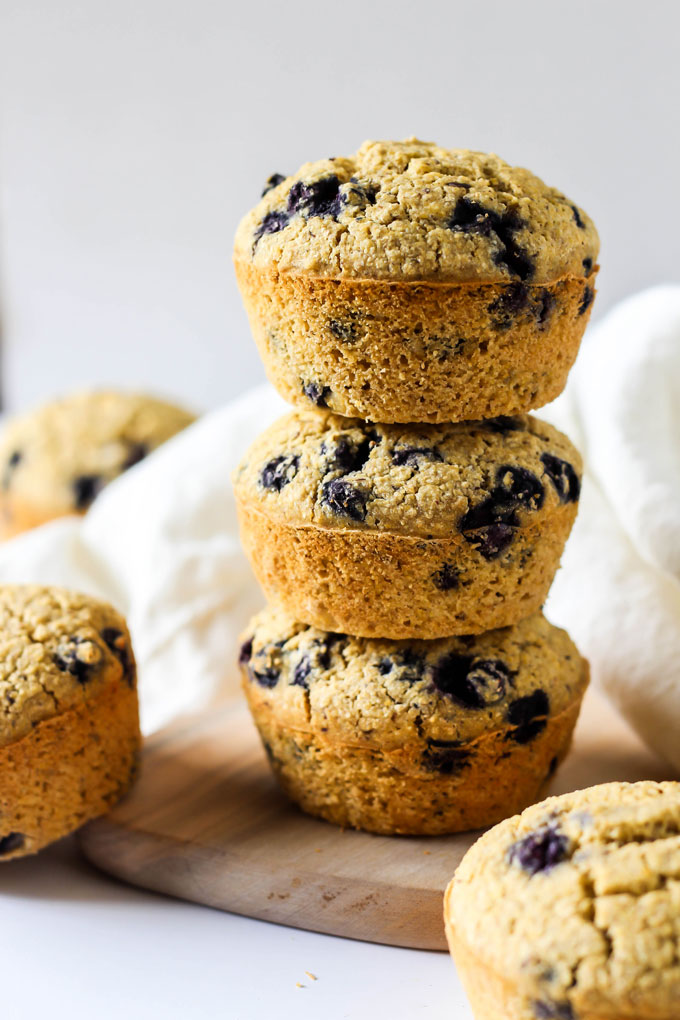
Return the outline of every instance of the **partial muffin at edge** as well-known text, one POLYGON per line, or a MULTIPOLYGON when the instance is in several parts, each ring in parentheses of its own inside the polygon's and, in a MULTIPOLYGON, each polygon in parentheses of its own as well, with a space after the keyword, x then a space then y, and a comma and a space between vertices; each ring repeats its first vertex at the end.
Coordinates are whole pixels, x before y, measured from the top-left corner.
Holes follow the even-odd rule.
POLYGON ((83 391, 66 396, 9 420, 0 433, 0 537, 9 537, 61 516, 84 513, 107 484, 196 420, 192 414, 172 404, 146 395, 111 391, 83 391))
POLYGON ((548 799, 507 820, 481 837, 465 856, 446 892, 444 910, 448 942, 477 1020, 539 1020, 544 1017, 559 1020, 675 1020, 680 999, 680 970, 678 966, 680 874, 680 783, 639 782, 606 784, 548 799))
POLYGON ((112 607, 97 600, 58 588, 9 585, 0 587, 0 625, 2 649, 0 683, 0 860, 24 856, 71 832, 86 821, 107 811, 128 789, 135 775, 140 742, 135 662, 125 621, 112 607))

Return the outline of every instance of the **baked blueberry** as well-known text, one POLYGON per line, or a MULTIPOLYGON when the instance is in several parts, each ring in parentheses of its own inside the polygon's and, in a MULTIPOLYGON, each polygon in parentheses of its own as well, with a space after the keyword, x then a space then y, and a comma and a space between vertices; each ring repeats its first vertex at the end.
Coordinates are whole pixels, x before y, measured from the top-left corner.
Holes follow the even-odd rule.
POLYGON ((8 854, 22 848, 26 839, 23 834, 19 832, 10 832, 7 835, 0 837, 0 856, 8 854))
POLYGON ((274 210, 267 213, 259 224, 254 233, 254 245, 255 247, 263 236, 269 234, 276 233, 284 229, 289 224, 289 215, 284 211, 274 210))
POLYGON ((339 479, 335 479, 323 484, 321 503, 339 516, 344 516, 356 521, 361 521, 365 520, 367 498, 366 494, 347 482, 339 479))
POLYGON ((104 481, 102 477, 97 475, 80 475, 72 483, 72 488, 74 496, 74 508, 81 512, 87 510, 104 485, 104 481))
POLYGON ((296 476, 299 465, 299 457, 295 455, 282 455, 267 462, 262 469, 260 476, 261 485, 266 489, 274 490, 279 492, 296 476))
POLYGON ((546 728, 550 704, 549 699, 545 691, 539 689, 530 694, 514 700, 508 707, 507 718, 510 724, 515 728, 508 733, 508 738, 519 744, 527 744, 546 728))
POLYGON ((460 582, 460 572, 452 565, 448 563, 443 563, 441 569, 435 572, 433 576, 433 580, 436 587, 442 591, 448 591, 458 589, 460 582))
POLYGON ((428 447, 405 446, 392 450, 392 461, 395 466, 402 466, 406 465, 418 469, 420 459, 442 462, 442 456, 436 448, 428 447))
POLYGON ((540 459, 550 480, 554 486, 562 503, 578 502, 581 485, 580 480, 572 465, 568 462, 551 454, 543 453, 540 459))
POLYGON ((471 752, 461 746, 461 742, 456 740, 442 740, 427 738, 427 745, 422 757, 422 762, 426 769, 446 775, 455 775, 470 764, 471 752))
POLYGON ((512 674, 505 663, 496 659, 482 659, 472 656, 450 653, 438 662, 432 671, 432 681, 437 690, 450 697, 459 704, 470 709, 480 709, 503 700, 508 686, 512 679, 512 674))
POLYGON ((336 219, 346 203, 340 189, 340 182, 337 176, 332 175, 308 184, 298 181, 293 184, 289 193, 287 208, 290 214, 299 213, 306 217, 318 216, 322 217, 327 216, 336 219))
POLYGON ((487 208, 463 195, 457 203, 449 223, 449 228, 467 233, 477 233, 483 236, 496 239, 501 249, 493 253, 493 259, 497 264, 503 266, 522 280, 530 279, 534 272, 533 260, 517 243, 514 236, 525 224, 521 217, 513 210, 506 211, 501 214, 487 208))
POLYGON ((86 684, 94 672, 101 664, 101 651, 95 643, 74 635, 61 643, 53 657, 54 662, 58 669, 73 675, 80 684, 86 684))
POLYGON ((512 845, 509 851, 509 859, 518 865, 531 876, 551 869, 568 857, 569 841, 565 834, 561 832, 555 822, 550 822, 512 845))
POLYGON ((585 313, 592 303, 594 299, 594 292, 592 288, 588 286, 586 286, 583 292, 583 296, 578 311, 578 315, 582 317, 585 313))
POLYGON ((263 197, 270 191, 281 183, 286 179, 285 175, 278 173, 273 173, 267 180, 260 196, 263 197))
POLYGON ((302 390, 306 397, 315 405, 323 408, 327 407, 327 398, 331 391, 330 387, 322 385, 316 382, 303 383, 302 390))

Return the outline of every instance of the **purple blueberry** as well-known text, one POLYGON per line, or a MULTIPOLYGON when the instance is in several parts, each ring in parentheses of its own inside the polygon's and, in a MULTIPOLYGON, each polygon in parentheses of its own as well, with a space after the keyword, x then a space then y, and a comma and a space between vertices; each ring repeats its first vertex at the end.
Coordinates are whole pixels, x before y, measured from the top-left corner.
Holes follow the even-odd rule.
POLYGON ((575 205, 571 205, 571 209, 574 217, 574 219, 578 228, 585 230, 585 224, 581 216, 579 209, 575 205))
POLYGON ((446 591, 458 589, 460 582, 460 573, 455 567, 448 563, 443 563, 441 568, 432 575, 435 586, 442 591, 446 591))
POLYGON ((72 483, 72 487, 74 498, 74 508, 81 512, 87 510, 105 484, 101 476, 97 475, 81 475, 74 479, 72 483))
POLYGON ((299 465, 299 457, 295 455, 282 455, 267 462, 262 469, 260 476, 260 482, 263 488, 280 492, 285 486, 291 482, 297 473, 299 465))
POLYGON ((295 666, 293 673, 292 685, 308 688, 308 677, 311 672, 312 666, 309 656, 304 655, 295 666))
POLYGON ((395 466, 402 466, 406 465, 418 469, 420 458, 437 462, 441 462, 443 458, 436 448, 428 447, 407 446, 392 450, 392 461, 395 466))
POLYGON ((463 655, 452 652, 438 662, 432 670, 432 682, 437 690, 465 708, 478 710, 497 703, 505 697, 507 688, 512 682, 512 674, 505 663, 496 659, 482 659, 469 655, 463 655))
POLYGON ((504 330, 510 328, 514 321, 526 308, 529 298, 528 288, 523 283, 515 283, 503 288, 501 293, 488 307, 495 329, 504 330))
POLYGON ((126 470, 137 464, 147 457, 149 452, 148 445, 142 442, 138 442, 129 444, 128 452, 122 465, 122 470, 126 470))
POLYGON ((93 672, 98 668, 98 663, 89 663, 79 658, 79 647, 84 644, 92 644, 88 640, 77 636, 72 636, 59 645, 57 651, 53 656, 53 661, 59 670, 73 676, 79 684, 84 685, 91 679, 93 672))
POLYGON ((506 493, 524 507, 531 510, 539 510, 543 503, 545 494, 543 486, 535 474, 529 470, 520 466, 512 465, 503 465, 497 469, 496 478, 497 488, 494 492, 502 492, 506 493))
POLYGON ((585 313, 592 303, 594 299, 594 291, 591 287, 587 286, 584 289, 582 299, 578 309, 578 315, 582 317, 585 313))
POLYGON ((130 688, 134 689, 135 685, 136 675, 133 666, 133 661, 129 651, 127 642, 122 631, 116 628, 110 627, 106 627, 100 633, 101 638, 109 649, 121 663, 124 673, 124 678, 130 688))
POLYGON ((335 174, 308 184, 298 181, 294 183, 289 193, 287 207, 289 215, 298 213, 306 217, 321 216, 329 216, 335 219, 340 215, 345 204, 345 199, 341 192, 339 180, 335 174))
POLYGON ((6 855, 23 847, 25 842, 25 837, 22 833, 16 832, 10 832, 7 835, 0 837, 0 856, 6 855))
POLYGON ((489 238, 495 237, 500 244, 500 250, 493 254, 494 261, 522 280, 530 279, 534 272, 534 264, 528 253, 517 244, 514 235, 526 224, 514 210, 508 210, 501 214, 487 208, 463 195, 458 201, 448 225, 453 230, 468 233, 476 233, 489 238))
POLYGON ((327 408, 327 398, 331 392, 330 387, 322 385, 316 382, 303 383, 302 391, 307 398, 314 404, 319 407, 323 408, 327 408))
POLYGON ((334 337, 344 343, 351 344, 356 340, 356 325, 352 322, 344 322, 334 319, 329 319, 328 324, 329 330, 334 337))
POLYGON ((551 454, 543 453, 540 459, 550 480, 555 488, 562 503, 577 502, 579 498, 581 485, 580 480, 574 468, 570 463, 551 454))
POLYGON ((590 257, 585 257, 582 261, 582 263, 586 276, 590 274, 593 266, 593 259, 590 257))
POLYGON ((273 173, 267 180, 261 193, 261 197, 264 197, 267 193, 280 184, 286 179, 285 175, 278 173, 273 173))
POLYGON ((436 771, 445 775, 453 775, 458 773, 470 764, 471 753, 463 748, 460 741, 437 740, 428 738, 427 745, 421 760, 424 767, 430 771, 436 771))
POLYGON ((507 714, 507 720, 514 728, 508 734, 508 738, 519 744, 527 744, 545 729, 550 707, 549 698, 545 691, 538 689, 531 694, 517 699, 510 703, 507 714))
POLYGON ((576 1015, 570 1003, 566 1001, 560 1002, 551 1002, 540 1000, 535 1000, 532 1005, 534 1014, 537 1020, 576 1020, 576 1015))
POLYGON ((569 841, 565 834, 561 832, 555 822, 551 821, 541 827, 515 843, 509 848, 508 857, 511 863, 516 863, 531 876, 548 871, 569 857, 569 841))
POLYGON ((373 449, 380 443, 382 437, 376 432, 372 430, 363 436, 361 440, 357 441, 341 434, 336 443, 335 448, 328 462, 328 470, 338 470, 345 474, 353 473, 360 470, 367 462, 373 449))
POLYGON ((258 244, 261 238, 266 235, 278 232, 284 229, 289 224, 289 216, 285 211, 277 210, 273 210, 266 214, 254 232, 254 248, 258 244))
POLYGON ((8 459, 2 479, 2 488, 5 492, 8 490, 11 484, 13 473, 23 458, 23 453, 19 450, 15 450, 8 459))
POLYGON ((506 434, 513 431, 522 431, 526 428, 523 420, 519 418, 510 416, 505 416, 501 415, 484 421, 483 425, 492 431, 502 434, 506 434))
POLYGON ((534 313, 538 322, 539 328, 544 329, 547 325, 557 304, 556 299, 550 290, 546 288, 542 288, 536 296, 534 307, 534 313))
POLYGON ((344 516, 356 521, 364 521, 366 516, 366 508, 367 498, 366 494, 347 482, 339 479, 335 479, 323 484, 321 499, 322 504, 339 516, 344 516))
POLYGON ((247 664, 251 659, 253 647, 253 638, 251 637, 242 644, 239 651, 238 662, 241 665, 247 664))

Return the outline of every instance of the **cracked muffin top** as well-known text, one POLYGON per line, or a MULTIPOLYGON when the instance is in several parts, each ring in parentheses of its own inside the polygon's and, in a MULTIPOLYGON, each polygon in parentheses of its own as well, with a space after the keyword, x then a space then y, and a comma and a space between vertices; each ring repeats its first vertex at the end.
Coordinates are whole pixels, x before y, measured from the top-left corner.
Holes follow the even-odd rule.
POLYGON ((368 141, 352 156, 327 159, 305 164, 291 177, 275 174, 268 181, 261 201, 243 218, 236 233, 235 258, 252 261, 257 268, 323 277, 376 280, 495 283, 522 282, 545 284, 567 276, 588 276, 596 262, 600 245, 597 231, 587 214, 569 199, 525 169, 513 167, 495 155, 461 149, 449 150, 413 138, 402 141, 368 141))
POLYGON ((133 688, 136 684, 135 662, 125 621, 111 606, 89 597, 58 588, 23 585, 0 585, 0 747, 26 736, 37 723, 77 707, 98 694, 106 684, 118 682, 133 688))
POLYGON ((519 981, 531 1015, 576 1020, 579 1016, 618 1017, 676 1017, 680 992, 680 783, 609 783, 549 799, 496 826, 478 840, 464 858, 447 892, 445 912, 457 937, 497 975, 519 981))
POLYGON ((64 397, 9 421, 0 433, 0 486, 4 495, 19 506, 23 504, 48 516, 84 512, 107 484, 195 420, 194 415, 169 403, 144 395, 119 392, 85 391, 64 397))
POLYGON ((507 731, 507 741, 527 745, 546 728, 548 718, 559 714, 582 695, 588 680, 587 667, 566 632, 549 624, 542 614, 535 614, 516 625, 476 635, 426 641, 370 639, 326 632, 298 622, 282 610, 267 608, 252 621, 241 651, 240 662, 251 699, 274 703, 277 721, 299 731, 323 731, 328 741, 385 748, 423 743, 424 765, 443 772, 461 768, 471 755, 458 747, 487 732, 507 731))
POLYGON ((495 558, 509 543, 517 528, 535 526, 562 506, 579 501, 581 458, 569 440, 551 425, 529 415, 441 425, 376 425, 320 411, 290 413, 261 434, 250 448, 234 477, 237 499, 288 525, 357 530, 372 529, 414 537, 447 538, 457 536, 477 547, 486 558, 495 558))

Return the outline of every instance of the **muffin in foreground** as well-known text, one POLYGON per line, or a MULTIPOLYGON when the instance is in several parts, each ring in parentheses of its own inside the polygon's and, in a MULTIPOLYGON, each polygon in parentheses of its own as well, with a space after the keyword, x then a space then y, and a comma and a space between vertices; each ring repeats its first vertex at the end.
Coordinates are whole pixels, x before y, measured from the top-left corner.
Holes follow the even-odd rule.
POLYGON ((89 391, 70 395, 9 421, 0 434, 0 537, 6 538, 61 516, 84 513, 102 489, 111 481, 194 421, 194 416, 181 408, 145 395, 103 391, 89 391))
POLYGON ((680 783, 609 783, 549 799, 500 824, 480 838, 464 858, 446 892, 444 910, 448 942, 477 1020, 676 1020, 680 1008, 680 783))
POLYGON ((286 400, 296 405, 325 407, 342 414, 382 422, 449 422, 524 412, 549 402, 561 392, 579 347, 593 300, 599 241, 593 223, 581 208, 526 170, 510 166, 496 156, 409 139, 402 142, 367 142, 352 156, 307 163, 292 177, 273 176, 259 204, 242 220, 235 237, 235 270, 253 333, 271 381, 286 400))
POLYGON ((539 419, 527 416, 445 425, 373 425, 322 412, 297 412, 280 419, 253 443, 235 477, 235 487, 243 545, 268 598, 303 622, 329 630, 370 637, 427 638, 479 632, 512 623, 541 609, 577 511, 581 468, 580 455, 565 436, 539 419))
POLYGON ((566 753, 588 680, 588 667, 565 632, 550 625, 540 613, 515 626, 473 637, 450 638, 431 642, 373 640, 329 633, 300 624, 280 610, 267 609, 252 621, 240 657, 245 693, 273 770, 287 795, 307 812, 344 827, 354 827, 384 834, 445 834, 490 825, 533 801, 566 753))
POLYGON ((0 718, 0 860, 24 856, 77 829, 82 823, 107 811, 128 790, 134 776, 140 741, 135 663, 125 622, 113 608, 96 600, 60 589, 29 586, 0 586, 0 703, 3 708, 0 718))

